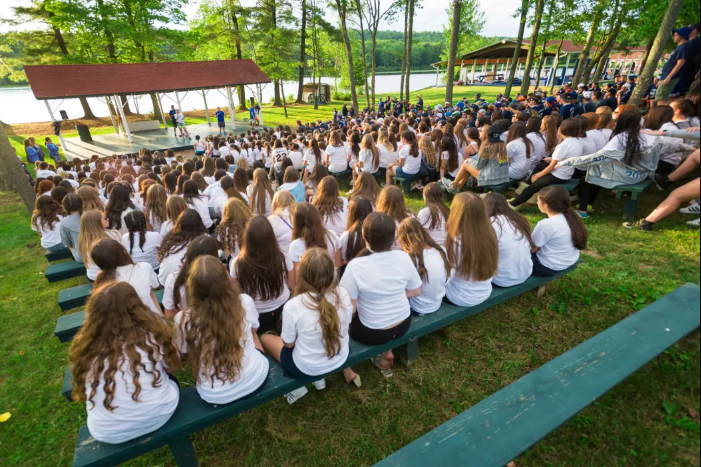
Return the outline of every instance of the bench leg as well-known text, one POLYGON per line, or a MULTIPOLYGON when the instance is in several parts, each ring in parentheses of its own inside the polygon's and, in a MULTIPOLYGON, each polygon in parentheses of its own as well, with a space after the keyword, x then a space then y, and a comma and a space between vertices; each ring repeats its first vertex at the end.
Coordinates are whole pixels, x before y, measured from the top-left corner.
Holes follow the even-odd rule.
POLYGON ((403 191, 405 195, 409 195, 411 190, 411 182, 404 181, 402 184, 403 191))
POLYGON ((546 291, 546 285, 543 285, 539 287, 537 291, 537 296, 538 298, 542 298, 545 295, 546 291))
POLYGON ((626 198, 624 208, 624 219, 629 220, 633 220, 637 209, 638 200, 636 195, 636 197, 631 196, 630 198, 626 198))
POLYGON ((397 351, 401 359, 408 364, 414 361, 418 358, 418 338, 410 340, 407 344, 401 346, 397 351))
POLYGON ((188 436, 182 436, 173 440, 169 445, 171 452, 177 463, 178 467, 196 467, 199 465, 195 451, 191 441, 188 436))

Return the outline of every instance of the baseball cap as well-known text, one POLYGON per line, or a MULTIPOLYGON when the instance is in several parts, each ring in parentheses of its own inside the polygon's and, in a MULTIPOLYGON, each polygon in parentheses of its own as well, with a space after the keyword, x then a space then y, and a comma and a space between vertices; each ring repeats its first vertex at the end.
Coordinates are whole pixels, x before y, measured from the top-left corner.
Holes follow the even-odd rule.
POLYGON ((675 33, 687 40, 688 40, 693 28, 686 26, 683 27, 678 29, 673 30, 673 33, 675 33))
POLYGON ((550 96, 546 98, 546 102, 552 104, 556 102, 556 98, 552 96, 550 96))
POLYGON ((583 97, 587 99, 591 99, 592 95, 593 94, 589 91, 585 91, 584 93, 583 91, 583 97))
POLYGON ((579 83, 578 85, 578 89, 580 87, 586 87, 584 83, 579 83))
POLYGON ((496 108, 500 108, 502 104, 500 102, 496 102, 494 105, 496 108))
POLYGON ((504 130, 503 126, 497 124, 489 127, 488 132, 488 141, 496 143, 501 142, 501 135, 504 131, 504 130))
POLYGON ((578 94, 576 92, 572 92, 570 93, 569 94, 569 99, 576 99, 578 98, 578 94))
POLYGON ((516 99, 520 102, 527 100, 525 99, 527 98, 523 96, 521 96, 516 99))

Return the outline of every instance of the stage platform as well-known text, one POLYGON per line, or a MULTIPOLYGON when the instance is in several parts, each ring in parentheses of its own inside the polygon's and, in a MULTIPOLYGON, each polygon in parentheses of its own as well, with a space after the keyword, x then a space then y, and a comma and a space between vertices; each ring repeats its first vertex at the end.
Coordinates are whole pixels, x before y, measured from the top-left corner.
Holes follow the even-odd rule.
MULTIPOLYGON (((186 127, 192 139, 175 137, 171 126, 167 129, 141 131, 132 134, 133 143, 129 142, 126 135, 117 134, 93 135, 91 144, 81 141, 78 137, 70 138, 64 138, 66 146, 63 150, 68 160, 75 158, 88 159, 93 155, 106 156, 138 153, 141 148, 148 148, 153 151, 170 149, 179 150, 193 148, 195 134, 203 138, 209 135, 218 135, 218 127, 215 120, 210 126, 206 123, 194 125, 187 125, 186 127)), ((249 124, 236 120, 236 129, 232 129, 231 121, 226 121, 226 132, 238 133, 250 129, 249 124)))

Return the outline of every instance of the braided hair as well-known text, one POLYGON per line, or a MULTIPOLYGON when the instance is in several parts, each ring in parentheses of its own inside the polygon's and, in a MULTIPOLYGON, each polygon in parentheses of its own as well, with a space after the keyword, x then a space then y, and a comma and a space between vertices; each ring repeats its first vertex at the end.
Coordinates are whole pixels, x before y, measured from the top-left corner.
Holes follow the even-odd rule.
POLYGON ((126 226, 129 231, 129 243, 130 241, 129 253, 133 255, 134 241, 134 235, 136 231, 139 235, 139 247, 142 252, 146 239, 146 218, 142 211, 134 210, 125 215, 124 219, 126 226))

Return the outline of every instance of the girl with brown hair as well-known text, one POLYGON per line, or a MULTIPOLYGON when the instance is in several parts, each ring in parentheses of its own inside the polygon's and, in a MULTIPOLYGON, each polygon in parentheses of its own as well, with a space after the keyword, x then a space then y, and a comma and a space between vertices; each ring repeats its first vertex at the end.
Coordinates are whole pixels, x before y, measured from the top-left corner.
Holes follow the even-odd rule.
POLYGON ((125 215, 135 209, 136 209, 130 197, 130 189, 120 183, 114 185, 109 193, 109 200, 105 209, 105 217, 108 222, 108 228, 116 230, 121 234, 125 234, 128 230, 123 220, 125 215))
POLYGON ((99 441, 112 444, 122 443, 154 431, 164 425, 176 410, 180 393, 178 383, 167 374, 180 368, 179 355, 172 343, 172 336, 168 327, 161 317, 156 316, 141 300, 132 286, 125 282, 111 281, 93 291, 87 303, 85 322, 71 345, 70 356, 73 378, 72 399, 86 402, 88 428, 92 437, 99 441))
POLYGON ((338 187, 338 183, 334 177, 330 176, 326 176, 321 182, 318 187, 313 203, 323 220, 325 228, 334 232, 340 236, 345 230, 348 213, 348 203, 347 199, 340 196, 338 187))
POLYGON ((287 255, 292 239, 292 214, 296 203, 289 191, 280 191, 274 194, 272 205, 272 213, 268 218, 274 231, 280 249, 287 255))
MULTIPOLYGON (((280 336, 269 334, 261 336, 262 343, 267 352, 282 365, 285 375, 297 379, 306 379, 331 372, 343 366, 349 354, 349 326, 352 319, 353 309, 350 297, 344 289, 338 286, 335 274, 334 261, 324 248, 311 248, 305 252, 301 259, 298 282, 292 299, 285 304, 282 316, 282 331, 280 336)), ((361 387, 361 378, 350 369, 346 367, 343 371, 347 383, 361 387)), ((296 402, 308 392, 304 386, 285 395, 289 404, 296 402)), ((317 390, 325 389, 325 382, 323 378, 313 383, 317 390)))
POLYGON ((451 208, 451 214, 447 224, 446 248, 449 260, 453 268, 446 286, 446 299, 452 304, 463 307, 476 306, 488 299, 492 291, 492 286, 491 282, 498 269, 498 244, 496 235, 489 218, 485 204, 482 199, 469 192, 463 192, 454 197, 451 208))
POLYGON ((349 199, 352 200, 357 197, 363 197, 369 200, 373 206, 376 204, 377 198, 382 190, 380 186, 373 175, 369 173, 362 173, 356 180, 352 191, 349 195, 349 199))
POLYGON ((407 218, 398 227, 398 239, 403 251, 410 256, 422 280, 420 295, 409 299, 412 312, 420 316, 437 311, 440 307, 445 293, 445 287, 447 279, 450 274, 451 267, 444 249, 432 239, 428 232, 417 219, 407 218))
POLYGON ((306 174, 311 174, 317 164, 322 165, 322 152, 316 139, 311 139, 308 144, 308 148, 304 151, 303 160, 303 165, 306 174))
POLYGON ((208 185, 203 175, 199 172, 194 172, 191 177, 191 180, 195 182, 200 192, 202 193, 207 189, 208 185))
POLYGON ((443 197, 443 193, 437 182, 430 182, 423 190, 423 197, 426 207, 420 210, 417 216, 420 223, 427 231, 429 236, 440 246, 444 248, 446 235, 446 224, 450 213, 450 209, 445 203, 443 197))
POLYGON ((179 196, 171 196, 167 198, 166 207, 166 220, 163 221, 160 231, 161 236, 164 237, 171 231, 179 216, 187 209, 187 205, 184 199, 179 196))
POLYGON ((369 172, 373 174, 378 171, 380 163, 380 152, 375 144, 373 136, 370 134, 366 134, 363 138, 361 144, 361 148, 358 156, 358 160, 353 171, 353 182, 355 181, 359 173, 364 172, 369 172))
MULTIPOLYGON (((345 265, 358 255, 366 246, 362 234, 362 229, 363 223, 366 217, 373 212, 373 204, 366 198, 358 196, 349 201, 348 214, 346 229, 339 239, 342 260, 345 265)), ((339 270, 339 275, 342 276, 345 269, 339 270)))
POLYGON ((206 197, 200 193, 199 188, 194 180, 189 180, 184 183, 182 196, 188 206, 188 208, 196 211, 200 216, 202 222, 207 230, 213 231, 214 225, 209 212, 208 201, 206 197))
POLYGON ((381 169, 385 169, 391 164, 396 164, 398 160, 398 151, 396 141, 391 141, 387 127, 382 127, 379 131, 378 143, 377 148, 380 154, 380 161, 379 166, 381 169))
POLYGON ((343 143, 340 130, 333 130, 330 134, 329 143, 326 148, 325 153, 325 162, 328 167, 330 173, 342 173, 348 169, 348 154, 346 146, 343 143))
POLYGON ((600 118, 596 128, 600 129, 606 140, 608 142, 611 138, 615 124, 613 120, 613 114, 612 109, 607 106, 603 106, 597 108, 596 112, 600 118))
POLYGON ((163 239, 159 232, 147 231, 147 223, 145 215, 140 211, 132 211, 126 215, 124 219, 128 232, 122 236, 121 243, 127 250, 135 262, 144 262, 149 264, 157 273, 159 268, 158 251, 163 239))
POLYGON ((534 151, 533 143, 527 137, 525 122, 518 121, 513 123, 509 128, 507 139, 506 149, 509 160, 509 178, 512 180, 521 180, 527 177, 530 167, 530 160, 534 151))
POLYGON ((283 184, 278 187, 278 191, 286 190, 291 193, 297 202, 304 202, 306 199, 306 190, 303 184, 300 180, 298 171, 292 166, 290 166, 285 169, 283 181, 283 184))
POLYGON ((126 249, 120 242, 110 238, 105 238, 96 243, 91 252, 92 259, 100 271, 95 280, 95 288, 100 287, 105 284, 112 281, 127 282, 132 286, 145 305, 160 317, 162 313, 156 297, 153 291, 159 287, 158 279, 150 264, 143 262, 135 263, 126 249))
POLYGON ((532 256, 533 266, 533 275, 543 277, 550 277, 563 270, 575 264, 579 259, 580 251, 586 248, 588 240, 588 232, 581 218, 570 206, 570 195, 564 187, 550 186, 540 191, 538 195, 538 206, 540 211, 549 217, 539 221, 532 233, 532 238, 534 247, 532 256))
POLYGON ((191 265, 198 257, 206 255, 212 256, 219 259, 219 254, 216 240, 209 235, 205 234, 197 237, 191 241, 187 248, 182 264, 178 269, 172 272, 167 276, 165 281, 162 302, 166 319, 172 319, 178 313, 187 307, 187 292, 185 287, 191 265))
POLYGON ((165 280, 170 273, 180 269, 181 262, 187 250, 187 247, 192 240, 199 236, 207 233, 207 229, 205 228, 197 211, 190 209, 186 209, 178 218, 172 230, 166 235, 163 238, 159 252, 160 266, 158 276, 159 282, 164 286, 165 280))
MULTIPOLYGON (((358 311, 353 317, 350 330, 354 340, 367 345, 382 345, 405 334, 409 329, 411 322, 409 298, 419 296, 421 292, 421 279, 409 255, 400 250, 391 250, 396 237, 396 229, 394 220, 384 213, 376 212, 368 215, 363 223, 363 237, 366 243, 366 248, 348 264, 340 284, 350 295, 354 308, 358 311)), ((393 353, 389 350, 371 359, 387 379, 392 376, 393 353)))
POLYGON ((250 201, 250 206, 254 215, 261 215, 266 216, 270 215, 272 199, 274 195, 274 191, 267 174, 264 169, 259 168, 254 171, 253 184, 248 186, 246 192, 250 201))
POLYGON ((249 221, 244 234, 244 239, 240 254, 230 263, 230 276, 240 284, 242 292, 253 297, 259 316, 260 327, 259 331, 263 333, 272 330, 277 330, 284 303, 289 299, 290 293, 289 287, 294 287, 294 268, 292 262, 286 254, 279 248, 270 222, 264 216, 257 216, 249 221))
MULTIPOLYGON (((404 197, 401 189, 391 184, 383 189, 377 199, 376 211, 387 214, 395 223, 396 227, 405 219, 414 216, 406 207, 404 197)), ((400 249, 399 243, 395 240, 392 249, 400 249)))
POLYGON ((322 164, 316 164, 311 173, 305 170, 303 177, 303 183, 305 187, 305 196, 307 201, 311 201, 314 197, 322 180, 329 176, 329 170, 322 164))
POLYGON ((402 148, 399 152, 399 162, 396 164, 388 164, 386 174, 386 183, 388 186, 392 184, 392 180, 395 175, 406 180, 418 180, 423 176, 421 173, 421 154, 418 143, 413 132, 409 130, 405 130, 401 135, 402 148))
POLYGON ((289 255, 294 267, 295 284, 297 281, 299 264, 302 256, 307 249, 315 247, 323 248, 327 249, 329 253, 334 260, 334 264, 338 267, 342 264, 341 259, 340 247, 338 235, 334 231, 326 229, 319 213, 315 207, 310 203, 305 202, 296 204, 292 218, 293 231, 292 236, 292 240, 289 250, 289 255))
POLYGON ((31 221, 31 228, 41 236, 41 246, 49 251, 57 251, 65 248, 61 241, 61 236, 59 226, 60 222, 63 218, 64 212, 62 205, 56 201, 50 196, 44 195, 37 198, 35 202, 35 208, 32 214, 31 221))
POLYGON ((224 206, 222 212, 222 219, 216 230, 216 238, 223 249, 227 259, 238 256, 240 250, 240 246, 243 242, 243 235, 247 224, 253 216, 245 203, 238 199, 234 198, 230 198, 224 206))
POLYGON ((511 208, 503 195, 496 193, 486 194, 485 201, 491 222, 497 237, 499 254, 497 274, 492 278, 492 284, 501 287, 509 287, 521 284, 526 281, 533 271, 533 265, 531 257, 531 250, 534 246, 531 237, 531 227, 528 219, 511 208))
POLYGON ((446 135, 441 139, 440 149, 441 153, 440 170, 440 178, 441 180, 446 177, 449 179, 454 180, 463 161, 463 152, 460 152, 455 142, 455 138, 451 135, 446 135))
POLYGON ((188 307, 175 317, 177 346, 182 353, 187 353, 199 396, 205 401, 212 404, 226 404, 246 396, 258 389, 265 381, 268 375, 269 365, 256 334, 259 325, 257 312, 252 298, 239 292, 238 288, 231 282, 218 258, 206 255, 198 257, 190 267, 187 282, 188 307))
POLYGON ((94 210, 83 212, 80 219, 79 249, 86 268, 86 274, 89 280, 94 281, 101 269, 92 261, 91 254, 94 245, 99 241, 106 238, 111 238, 118 241, 122 238, 118 231, 108 229, 108 224, 107 220, 100 211, 94 210))
POLYGON ((147 189, 146 196, 146 200, 144 213, 147 221, 148 230, 155 232, 160 233, 163 224, 167 219, 167 211, 166 207, 168 198, 164 187, 159 184, 154 184, 147 189))
POLYGON ((543 118, 540 130, 541 135, 543 135, 545 139, 545 156, 549 157, 560 142, 560 138, 558 132, 559 124, 559 120, 558 116, 552 115, 545 115, 543 118))

